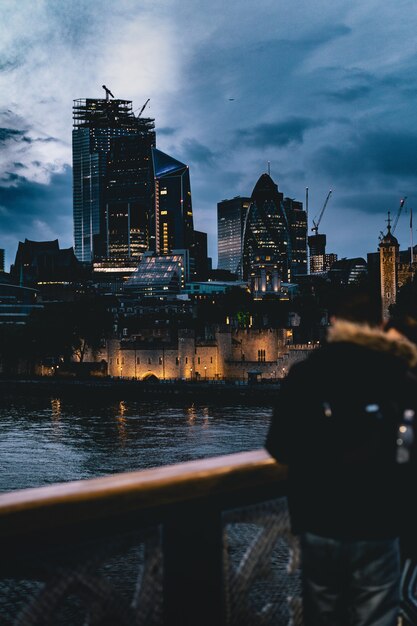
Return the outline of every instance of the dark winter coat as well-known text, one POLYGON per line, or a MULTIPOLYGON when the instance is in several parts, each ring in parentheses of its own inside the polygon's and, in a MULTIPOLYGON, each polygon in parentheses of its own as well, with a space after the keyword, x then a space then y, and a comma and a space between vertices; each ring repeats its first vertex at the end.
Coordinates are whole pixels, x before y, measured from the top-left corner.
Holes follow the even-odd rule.
POLYGON ((329 330, 327 343, 313 352, 306 360, 293 366, 283 383, 277 399, 266 443, 267 450, 279 461, 289 465, 289 501, 293 532, 309 531, 325 537, 363 539, 398 537, 402 523, 408 514, 404 507, 413 498, 417 485, 413 463, 398 464, 396 458, 398 425, 404 409, 411 408, 417 412, 417 380, 408 370, 417 363, 417 350, 414 344, 389 337, 380 330, 339 320, 329 330))

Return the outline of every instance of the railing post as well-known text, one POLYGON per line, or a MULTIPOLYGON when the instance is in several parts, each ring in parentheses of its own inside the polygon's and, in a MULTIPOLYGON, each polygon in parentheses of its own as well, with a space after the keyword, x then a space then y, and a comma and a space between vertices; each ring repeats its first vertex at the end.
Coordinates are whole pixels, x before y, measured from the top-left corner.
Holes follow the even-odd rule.
POLYGON ((221 511, 215 507, 194 503, 194 506, 184 505, 176 509, 176 515, 171 517, 165 522, 163 530, 165 626, 222 626, 224 622, 223 597, 222 530, 221 511))

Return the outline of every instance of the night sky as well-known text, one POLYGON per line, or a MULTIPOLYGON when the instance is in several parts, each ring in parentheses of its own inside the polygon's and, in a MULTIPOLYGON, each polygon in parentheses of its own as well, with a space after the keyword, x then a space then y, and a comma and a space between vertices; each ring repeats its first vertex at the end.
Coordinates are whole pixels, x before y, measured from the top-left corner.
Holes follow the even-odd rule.
POLYGON ((402 196, 408 196, 395 233, 404 249, 410 244, 409 207, 415 209, 414 232, 417 227, 417 7, 412 0, 385 3, 374 0, 258 0, 136 0, 100 1, 80 0, 0 0, 0 248, 6 248, 6 270, 14 259, 18 241, 59 239, 61 247, 73 246, 71 157, 72 99, 105 96, 101 84, 106 84, 117 98, 132 100, 137 113, 149 97, 144 114, 156 118, 157 147, 190 166, 195 228, 209 233, 209 253, 217 266, 217 201, 239 195, 250 195, 259 176, 270 167, 271 175, 284 195, 303 201, 308 186, 310 220, 318 215, 330 188, 333 192, 318 230, 327 234, 327 250, 343 257, 363 256, 377 249, 380 231, 385 229, 388 209, 395 219, 402 196))

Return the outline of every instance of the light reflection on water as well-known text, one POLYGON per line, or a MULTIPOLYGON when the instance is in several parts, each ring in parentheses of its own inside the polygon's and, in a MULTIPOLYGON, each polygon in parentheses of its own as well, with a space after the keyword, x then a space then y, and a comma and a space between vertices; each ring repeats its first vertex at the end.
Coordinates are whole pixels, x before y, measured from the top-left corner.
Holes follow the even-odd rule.
POLYGON ((65 398, 30 397, 22 398, 11 397, 0 399, 0 491, 5 491, 140 469, 263 447, 271 411, 269 407, 237 405, 224 406, 191 404, 171 405, 164 402, 140 402, 136 401, 102 402, 84 397, 80 400, 65 398))

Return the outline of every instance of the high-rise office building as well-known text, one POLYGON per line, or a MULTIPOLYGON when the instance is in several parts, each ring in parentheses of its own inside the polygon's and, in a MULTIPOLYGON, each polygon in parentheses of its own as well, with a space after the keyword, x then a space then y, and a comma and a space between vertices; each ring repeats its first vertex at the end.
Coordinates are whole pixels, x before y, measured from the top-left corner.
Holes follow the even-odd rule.
POLYGON ((151 149, 153 142, 152 134, 144 136, 129 136, 113 138, 111 142, 108 160, 106 183, 106 245, 105 256, 109 259, 127 259, 138 260, 141 254, 147 250, 149 245, 149 235, 150 215, 154 201, 154 183, 152 174, 151 149))
POLYGON ((243 237, 243 278, 247 279, 253 271, 266 264, 273 269, 277 269, 283 281, 291 281, 292 254, 290 224, 283 203, 283 195, 268 174, 262 174, 255 185, 251 199, 251 203, 246 216, 243 237))
POLYGON ((73 114, 73 198, 75 254, 80 261, 87 262, 123 256, 125 260, 147 248, 147 233, 145 225, 153 204, 151 180, 151 149, 155 144, 154 120, 134 115, 131 100, 110 99, 106 88, 106 99, 74 99, 73 114))
POLYGON ((291 272, 293 276, 307 273, 307 215, 302 203, 291 198, 284 197, 283 202, 284 209, 288 220, 291 244, 291 272))
POLYGON ((207 233, 195 230, 194 231, 194 239, 195 237, 193 252, 194 250, 195 273, 195 277, 197 281, 207 281, 209 272, 208 242, 207 233))
POLYGON ((5 268, 5 251, 4 249, 0 249, 0 272, 4 272, 5 268))
POLYGON ((151 222, 151 238, 150 247, 156 254, 168 254, 175 250, 185 249, 190 251, 190 257, 191 273, 193 264, 194 230, 190 180, 188 166, 157 149, 153 147, 152 152, 153 169, 155 180, 155 207, 151 222))
POLYGON ((233 273, 241 274, 242 246, 242 241, 243 231, 246 215, 251 202, 250 197, 241 197, 239 196, 232 199, 227 199, 220 202, 217 205, 218 243, 218 269, 228 270, 233 273))

